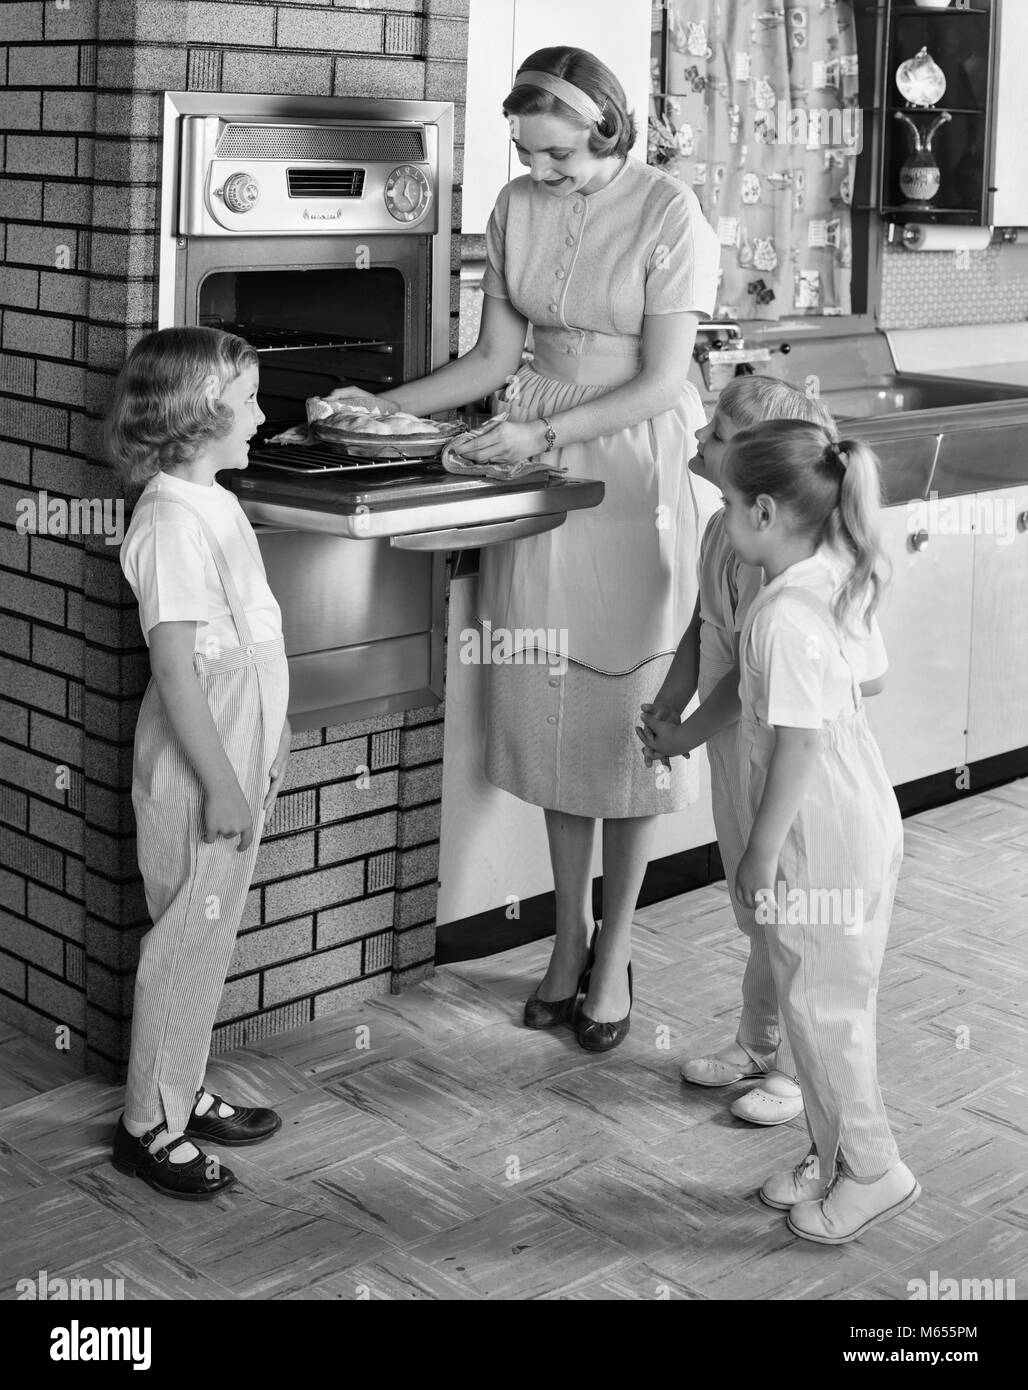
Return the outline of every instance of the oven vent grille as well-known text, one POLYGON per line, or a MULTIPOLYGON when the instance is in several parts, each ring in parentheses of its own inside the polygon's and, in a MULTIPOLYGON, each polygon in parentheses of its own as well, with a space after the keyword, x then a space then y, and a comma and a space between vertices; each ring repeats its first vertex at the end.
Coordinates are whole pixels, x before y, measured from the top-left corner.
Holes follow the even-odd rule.
POLYGON ((329 126, 313 127, 229 124, 219 140, 215 157, 226 158, 317 160, 339 160, 349 162, 380 162, 387 163, 424 162, 426 157, 424 133, 420 128, 350 128, 329 126))
POLYGON ((363 194, 365 175, 364 169, 313 168, 301 169, 289 168, 287 172, 288 193, 291 198, 360 198, 363 194))

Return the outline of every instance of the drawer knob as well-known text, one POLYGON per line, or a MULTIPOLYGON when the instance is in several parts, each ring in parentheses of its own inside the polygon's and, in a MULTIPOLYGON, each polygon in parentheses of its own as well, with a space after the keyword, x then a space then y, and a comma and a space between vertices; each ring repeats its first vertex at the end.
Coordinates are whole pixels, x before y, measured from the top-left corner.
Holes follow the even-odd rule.
POLYGON ((922 552, 927 549, 929 542, 929 533, 924 530, 919 530, 910 535, 908 543, 911 551, 916 552, 922 552))

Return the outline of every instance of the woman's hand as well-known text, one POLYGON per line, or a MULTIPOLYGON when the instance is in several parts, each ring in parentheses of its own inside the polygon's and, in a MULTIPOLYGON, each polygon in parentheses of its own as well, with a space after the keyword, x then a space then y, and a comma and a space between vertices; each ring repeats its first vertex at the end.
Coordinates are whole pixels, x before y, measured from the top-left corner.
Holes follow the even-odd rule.
POLYGON ((270 820, 278 794, 285 780, 291 749, 291 725, 287 718, 284 723, 277 751, 270 769, 270 787, 263 804, 266 823, 270 820))
POLYGON ((237 848, 240 852, 247 850, 253 841, 254 828, 251 812, 237 780, 233 777, 231 783, 222 783, 207 790, 204 803, 205 843, 212 844, 219 838, 231 839, 240 836, 237 848))
POLYGON ((671 756, 683 756, 688 758, 691 748, 683 738, 680 716, 669 704, 646 704, 642 705, 641 726, 637 726, 636 732, 644 746, 643 755, 648 767, 656 760, 663 761, 667 767, 671 756))
POLYGON ((546 425, 540 420, 527 422, 506 422, 459 446, 460 457, 479 463, 514 463, 539 455, 545 451, 546 425))
POLYGON ((741 860, 737 871, 734 890, 737 900, 749 909, 756 909, 760 904, 763 894, 768 894, 773 902, 777 867, 776 860, 759 852, 748 846, 741 860))
POLYGON ((400 407, 386 396, 375 395, 356 387, 349 386, 336 389, 322 399, 338 407, 347 403, 366 406, 370 409, 378 408, 379 414, 390 415, 396 413, 400 407))

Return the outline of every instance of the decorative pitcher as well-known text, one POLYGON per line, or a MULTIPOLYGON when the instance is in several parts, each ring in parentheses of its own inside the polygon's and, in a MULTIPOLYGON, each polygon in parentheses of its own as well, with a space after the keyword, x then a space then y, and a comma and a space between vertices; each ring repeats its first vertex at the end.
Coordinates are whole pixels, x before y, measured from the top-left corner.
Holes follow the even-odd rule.
POLYGON ((896 111, 894 117, 907 125, 912 134, 912 146, 910 154, 899 175, 899 185, 910 206, 921 209, 927 209, 939 190, 941 179, 940 171, 932 153, 932 140, 939 127, 953 119, 948 111, 939 112, 924 134, 912 118, 902 111, 896 111))

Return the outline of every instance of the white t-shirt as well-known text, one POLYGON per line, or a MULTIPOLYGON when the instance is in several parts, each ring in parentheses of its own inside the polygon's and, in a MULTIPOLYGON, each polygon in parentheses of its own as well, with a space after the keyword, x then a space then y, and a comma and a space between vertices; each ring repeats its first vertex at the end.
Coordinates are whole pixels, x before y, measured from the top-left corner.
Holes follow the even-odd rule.
MULTIPOLYGON (((150 630, 160 622, 193 621, 197 623, 195 650, 201 651, 226 650, 241 645, 227 598, 209 546, 198 520, 181 506, 159 500, 155 504, 137 505, 120 551, 121 567, 139 603, 141 627, 148 647, 150 630)), ((139 500, 155 492, 159 498, 180 497, 202 515, 222 548, 255 642, 282 637, 281 610, 269 587, 256 536, 235 495, 216 482, 208 487, 162 471, 148 482, 139 500)))
POLYGON ((829 550, 823 547, 814 556, 795 564, 767 584, 753 602, 748 633, 741 656, 741 694, 743 714, 765 725, 815 729, 853 711, 853 685, 876 679, 887 670, 888 663, 877 621, 872 617, 869 633, 860 617, 851 621, 851 630, 843 630, 801 598, 790 596, 790 590, 804 589, 829 606, 845 579, 845 565, 829 550))

